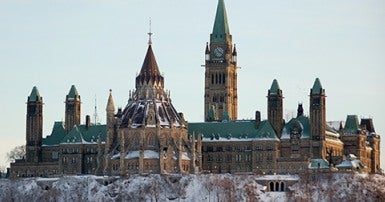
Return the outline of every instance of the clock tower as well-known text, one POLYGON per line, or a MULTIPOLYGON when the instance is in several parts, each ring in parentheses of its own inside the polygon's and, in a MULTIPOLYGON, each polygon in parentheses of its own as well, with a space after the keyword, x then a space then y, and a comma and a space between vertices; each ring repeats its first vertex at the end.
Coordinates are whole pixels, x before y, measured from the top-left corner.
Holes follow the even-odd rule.
POLYGON ((205 121, 212 121, 235 120, 237 119, 237 56, 235 45, 232 44, 232 37, 229 30, 224 0, 218 0, 216 15, 213 30, 210 36, 210 43, 206 43, 205 60, 205 96, 204 94, 205 102, 205 121))

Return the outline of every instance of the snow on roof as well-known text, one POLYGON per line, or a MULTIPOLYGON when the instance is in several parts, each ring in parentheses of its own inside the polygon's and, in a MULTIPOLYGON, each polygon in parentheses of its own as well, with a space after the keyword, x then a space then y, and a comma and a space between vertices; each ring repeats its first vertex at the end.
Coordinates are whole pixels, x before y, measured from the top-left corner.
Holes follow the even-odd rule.
POLYGON ((346 169, 359 170, 365 168, 365 165, 358 159, 351 160, 347 159, 349 160, 343 160, 340 164, 336 165, 336 168, 341 169, 346 169))
MULTIPOLYGON (((144 159, 159 159, 159 152, 158 152, 151 150, 144 150, 144 159)), ((129 151, 125 157, 125 159, 132 159, 139 158, 140 153, 137 149, 137 151, 129 151)))
POLYGON ((310 169, 329 169, 329 162, 327 160, 323 159, 311 159, 311 160, 308 167, 310 169))
POLYGON ((262 176, 258 176, 254 179, 259 180, 277 180, 275 181, 284 180, 299 180, 299 176, 297 175, 260 175, 262 176))

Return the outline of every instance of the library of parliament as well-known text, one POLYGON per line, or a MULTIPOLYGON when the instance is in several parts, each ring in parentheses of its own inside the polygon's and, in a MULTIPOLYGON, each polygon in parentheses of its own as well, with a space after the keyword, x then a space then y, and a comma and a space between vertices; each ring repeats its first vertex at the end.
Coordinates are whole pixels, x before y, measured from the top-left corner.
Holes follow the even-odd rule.
POLYGON ((110 89, 106 110, 106 124, 91 124, 90 116, 86 116, 85 123, 81 125, 81 97, 75 86, 71 86, 65 98, 65 121, 55 122, 51 133, 43 138, 43 99, 37 87, 33 88, 27 99, 26 126, 26 157, 11 164, 10 174, 12 178, 23 177, 51 177, 88 174, 102 175, 159 174, 179 173, 183 174, 206 173, 257 174, 279 174, 311 172, 345 172, 356 171, 372 173, 380 173, 380 137, 376 132, 371 118, 360 118, 356 115, 348 115, 345 121, 331 122, 326 121, 326 90, 322 87, 320 79, 315 78, 313 86, 309 86, 309 117, 304 114, 304 105, 298 104, 297 115, 289 120, 283 120, 283 105, 284 91, 275 78, 267 90, 267 120, 261 120, 261 111, 255 111, 255 120, 238 120, 237 69, 237 51, 230 33, 224 1, 218 0, 213 29, 205 49, 204 122, 186 122, 183 113, 176 110, 171 102, 170 93, 164 90, 165 77, 161 74, 152 49, 151 33, 149 33, 148 47, 140 72, 135 79, 135 90, 129 93, 128 102, 124 109, 115 109, 112 91, 110 89))

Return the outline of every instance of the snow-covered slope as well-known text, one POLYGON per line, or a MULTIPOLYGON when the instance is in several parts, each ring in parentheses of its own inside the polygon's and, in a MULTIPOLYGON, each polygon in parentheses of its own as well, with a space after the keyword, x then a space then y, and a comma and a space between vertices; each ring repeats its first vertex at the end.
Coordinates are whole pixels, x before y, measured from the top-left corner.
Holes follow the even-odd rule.
MULTIPOLYGON (((292 191, 284 192, 267 192, 263 191, 264 187, 255 182, 263 176, 245 175, 152 175, 144 176, 134 175, 127 178, 89 176, 79 176, 56 178, 34 178, 14 180, 0 180, 0 201, 174 201, 269 201, 298 201, 302 199, 304 201, 385 201, 385 176, 377 175, 351 174, 310 174, 299 176, 299 182, 288 188, 292 191)), ((297 178, 297 176, 287 176, 290 178, 297 178)), ((268 176, 269 178, 274 179, 274 176, 268 176)), ((282 175, 276 177, 282 179, 282 175)))

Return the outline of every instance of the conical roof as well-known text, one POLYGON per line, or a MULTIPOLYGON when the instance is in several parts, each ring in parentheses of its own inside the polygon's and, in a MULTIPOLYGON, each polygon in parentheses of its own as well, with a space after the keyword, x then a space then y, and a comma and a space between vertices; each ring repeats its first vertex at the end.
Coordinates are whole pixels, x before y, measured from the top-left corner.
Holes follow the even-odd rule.
POLYGON ((269 95, 275 95, 279 94, 280 89, 281 90, 277 80, 275 78, 272 83, 271 88, 269 90, 269 95))
POLYGON ((316 79, 311 90, 311 94, 318 94, 322 93, 322 86, 320 81, 319 78, 316 78, 316 79))
POLYGON ((106 110, 107 111, 113 111, 113 112, 115 111, 114 102, 112 95, 112 91, 110 88, 110 93, 108 99, 106 110))
POLYGON ((28 102, 32 102, 41 101, 42 99, 42 97, 40 95, 38 90, 36 86, 34 86, 31 92, 29 97, 28 98, 28 102))
POLYGON ((67 96, 69 97, 67 98, 71 98, 74 99, 78 96, 79 96, 78 92, 75 86, 76 85, 72 85, 69 92, 67 96))
POLYGON ((140 72, 136 79, 136 83, 138 88, 138 84, 145 82, 143 81, 149 82, 151 79, 154 84, 157 81, 162 81, 163 83, 163 76, 161 76, 155 57, 152 49, 152 45, 150 44, 149 44, 145 58, 140 72))
POLYGON ((228 23, 226 10, 224 0, 218 0, 218 2, 215 20, 213 28, 212 36, 212 41, 217 41, 215 42, 222 41, 226 41, 226 39, 225 35, 230 35, 230 33, 228 23), (218 36, 222 36, 223 37, 218 37, 218 36))

